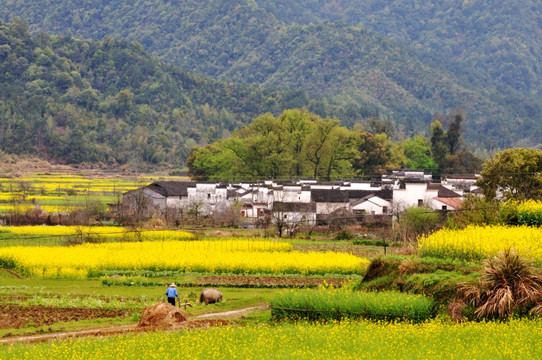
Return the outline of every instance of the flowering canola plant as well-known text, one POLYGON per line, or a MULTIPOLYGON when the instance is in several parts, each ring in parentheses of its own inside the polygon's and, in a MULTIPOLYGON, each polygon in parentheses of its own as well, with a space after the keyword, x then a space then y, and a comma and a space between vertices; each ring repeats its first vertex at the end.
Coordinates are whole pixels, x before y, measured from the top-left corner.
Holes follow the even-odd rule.
POLYGON ((0 249, 0 264, 3 262, 31 276, 59 278, 83 278, 99 275, 102 270, 121 270, 134 271, 139 270, 195 272, 234 273, 244 274, 255 273, 320 274, 362 274, 368 265, 368 260, 344 253, 299 252, 291 251, 292 245, 284 242, 233 240, 226 241, 216 240, 202 241, 152 241, 91 244, 87 243, 73 247, 8 247, 0 249))
POLYGON ((123 239, 150 240, 171 240, 190 239, 194 237, 192 233, 178 230, 151 230, 145 229, 135 230, 130 228, 106 226, 8 226, 0 228, 4 234, 10 233, 20 235, 25 235, 31 237, 71 237, 78 236, 123 239))
POLYGON ((294 359, 298 360, 341 359, 524 359, 542 359, 542 321, 512 320, 506 323, 490 322, 451 324, 436 320, 421 324, 354 322, 344 321, 325 324, 308 323, 244 326, 228 326, 177 332, 152 332, 101 338, 73 339, 28 345, 20 344, 0 348, 0 357, 4 359, 72 359, 181 359, 185 360, 200 359, 294 359))
POLYGON ((461 230, 443 229, 427 236, 423 236, 418 239, 419 248, 421 256, 432 256, 445 258, 449 257, 470 260, 482 259, 488 256, 496 255, 498 253, 509 248, 514 248, 518 254, 524 257, 539 261, 542 261, 542 228, 523 226, 470 226, 461 230))

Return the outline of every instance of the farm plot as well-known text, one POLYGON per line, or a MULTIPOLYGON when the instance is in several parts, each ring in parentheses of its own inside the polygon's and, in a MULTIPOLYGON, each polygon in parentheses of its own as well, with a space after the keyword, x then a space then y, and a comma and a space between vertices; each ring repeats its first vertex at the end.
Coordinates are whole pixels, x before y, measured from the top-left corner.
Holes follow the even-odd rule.
POLYGON ((28 276, 51 278, 80 278, 97 277, 103 275, 108 271, 139 271, 143 270, 160 271, 243 274, 301 274, 306 275, 315 274, 319 275, 332 274, 363 274, 368 264, 368 260, 344 253, 297 252, 291 250, 291 244, 282 242, 257 240, 253 241, 241 240, 217 241, 206 240, 202 241, 152 241, 92 244, 87 244, 71 247, 10 247, 0 248, 0 266, 18 271, 28 276))
POLYGON ((430 235, 421 237, 418 241, 421 256, 431 256, 443 258, 451 258, 467 260, 479 260, 493 255, 513 247, 520 256, 542 262, 542 228, 523 226, 470 226, 462 230, 442 229, 430 235))
POLYGON ((32 210, 37 207, 50 213, 66 213, 83 206, 89 202, 98 202, 104 205, 109 202, 113 202, 123 192, 134 189, 148 182, 148 179, 97 178, 86 177, 78 175, 57 174, 28 175, 20 178, 0 178, 0 213, 22 213, 32 210))
POLYGON ((109 318, 124 317, 133 312, 123 309, 108 309, 81 307, 71 307, 65 308, 52 306, 38 305, 21 306, 17 304, 6 303, 0 305, 0 329, 18 329, 27 327, 31 324, 36 327, 47 325, 51 325, 61 322, 77 321, 102 318, 109 318))
MULTIPOLYGON (((119 200, 120 196, 123 192, 139 188, 159 178, 150 176, 137 178, 103 177, 62 174, 36 174, 15 178, 0 178, 0 213, 24 213, 38 208, 52 214, 59 213, 65 213, 85 206, 92 201, 104 206, 108 203, 113 203, 119 200)), ((187 178, 173 177, 160 177, 161 179, 178 180, 188 180, 187 178)))
MULTIPOLYGON (((325 284, 330 284, 339 287, 346 283, 353 281, 361 277, 353 275, 348 277, 335 275, 334 277, 325 276, 315 277, 308 277, 296 275, 286 276, 265 276, 253 275, 249 276, 237 275, 220 275, 218 276, 201 276, 188 280, 175 278, 174 282, 181 287, 225 287, 248 288, 313 288, 325 284)), ((165 284, 158 279, 144 276, 124 276, 112 278, 108 276, 102 276, 102 286, 146 287, 162 286, 165 284)), ((173 277, 179 274, 172 274, 173 277)))
POLYGON ((492 322, 453 324, 434 321, 421 324, 396 323, 382 324, 367 322, 346 322, 323 324, 307 323, 234 327, 229 326, 199 330, 175 332, 160 332, 91 339, 79 339, 30 345, 16 345, 0 349, 0 353, 4 359, 16 359, 32 357, 32 359, 86 359, 90 358, 111 359, 127 358, 134 359, 229 359, 233 358, 248 359, 370 359, 443 359, 458 358, 481 359, 533 359, 542 358, 542 325, 540 321, 512 320, 508 323, 492 322))
POLYGON ((0 228, 0 246, 21 245, 28 246, 57 245, 74 244, 88 242, 125 241, 142 241, 185 240, 194 238, 193 234, 189 232, 178 230, 159 230, 135 228, 107 226, 6 226, 0 228))
POLYGON ((395 292, 365 292, 353 291, 345 287, 343 288, 323 288, 316 290, 290 290, 279 293, 271 300, 272 318, 277 321, 284 320, 296 320, 303 319, 313 321, 323 321, 366 318, 367 319, 387 321, 404 321, 416 323, 424 321, 434 316, 432 309, 433 301, 422 295, 417 295, 395 292))

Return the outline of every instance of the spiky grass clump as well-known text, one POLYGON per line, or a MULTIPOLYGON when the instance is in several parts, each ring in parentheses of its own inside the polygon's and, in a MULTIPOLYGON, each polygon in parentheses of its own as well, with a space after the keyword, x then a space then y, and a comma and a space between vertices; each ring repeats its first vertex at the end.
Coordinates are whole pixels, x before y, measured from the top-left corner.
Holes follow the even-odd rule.
POLYGON ((477 284, 462 286, 463 300, 470 303, 476 308, 475 315, 480 318, 504 318, 509 317, 521 309, 542 315, 542 276, 535 273, 530 262, 519 257, 514 249, 510 248, 492 258, 485 260, 481 278, 477 284))

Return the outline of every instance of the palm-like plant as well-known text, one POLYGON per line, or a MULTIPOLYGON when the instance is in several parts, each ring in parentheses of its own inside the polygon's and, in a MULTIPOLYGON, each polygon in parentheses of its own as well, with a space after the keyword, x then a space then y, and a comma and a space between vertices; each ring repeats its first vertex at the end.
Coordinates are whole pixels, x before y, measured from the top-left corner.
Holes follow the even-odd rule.
POLYGON ((542 304, 539 303, 542 297, 542 276, 536 274, 528 261, 519 257, 513 249, 509 249, 496 256, 485 260, 481 278, 477 285, 466 285, 462 288, 465 300, 471 302, 476 308, 475 314, 479 317, 507 317, 513 314, 514 310, 523 307, 531 307, 531 313, 542 314, 542 304))

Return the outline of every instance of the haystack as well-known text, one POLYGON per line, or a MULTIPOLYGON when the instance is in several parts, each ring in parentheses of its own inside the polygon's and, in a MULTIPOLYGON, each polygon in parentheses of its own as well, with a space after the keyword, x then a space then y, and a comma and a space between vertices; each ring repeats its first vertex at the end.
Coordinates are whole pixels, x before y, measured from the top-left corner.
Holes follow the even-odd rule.
POLYGON ((175 328, 180 326, 187 321, 187 313, 184 311, 168 303, 161 303, 148 307, 144 309, 142 316, 138 324, 138 327, 175 328))

